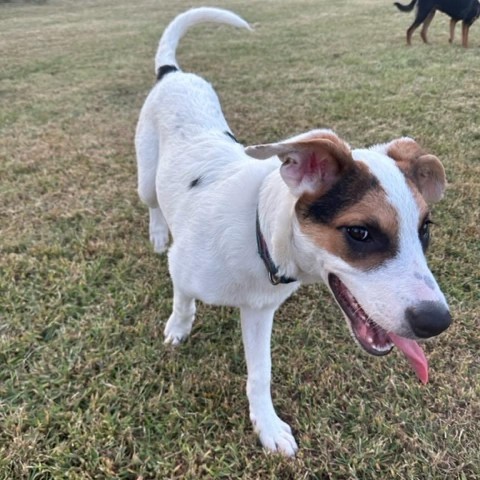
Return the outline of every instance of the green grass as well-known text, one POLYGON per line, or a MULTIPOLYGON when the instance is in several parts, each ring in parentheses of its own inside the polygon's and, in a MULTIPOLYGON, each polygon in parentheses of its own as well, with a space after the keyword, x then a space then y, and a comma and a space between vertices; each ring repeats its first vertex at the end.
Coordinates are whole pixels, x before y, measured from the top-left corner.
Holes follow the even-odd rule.
POLYGON ((450 181, 445 200, 435 208, 434 240, 428 259, 449 300, 455 321, 447 333, 426 346, 431 368, 431 383, 421 387, 399 353, 380 359, 370 358, 353 345, 338 309, 322 285, 300 289, 277 313, 273 342, 273 396, 280 415, 292 425, 301 449, 295 460, 264 454, 249 423, 238 311, 200 305, 194 330, 187 343, 176 350, 163 346, 162 331, 172 303, 165 256, 154 255, 148 242, 147 212, 137 199, 133 137, 139 109, 154 80, 153 58, 159 37, 168 20, 189 6, 203 4, 198 0, 115 0, 95 1, 51 0, 42 5, 15 2, 0 5, 0 236, 0 479, 187 479, 210 478, 281 479, 480 479, 479 285, 480 123, 478 96, 480 33, 477 25, 472 26, 469 50, 448 43, 448 18, 438 13, 430 29, 430 47, 415 36, 412 48, 406 48, 404 34, 412 19, 381 0, 215 2, 238 12, 255 26, 255 33, 214 26, 197 27, 182 41, 178 54, 182 68, 202 74, 215 85, 232 129, 245 144, 272 141, 315 127, 330 126, 355 146, 383 142, 402 135, 412 135, 443 160, 450 181))

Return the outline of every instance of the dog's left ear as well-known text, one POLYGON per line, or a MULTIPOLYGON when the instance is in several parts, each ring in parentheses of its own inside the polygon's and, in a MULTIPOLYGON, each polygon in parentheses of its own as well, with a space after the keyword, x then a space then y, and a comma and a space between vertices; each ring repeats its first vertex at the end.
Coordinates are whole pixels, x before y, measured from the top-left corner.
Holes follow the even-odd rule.
POLYGON ((251 157, 263 160, 277 155, 282 163, 280 174, 294 196, 300 197, 303 193, 312 193, 323 194, 336 183, 346 170, 355 167, 349 146, 330 130, 315 130, 280 142, 246 147, 245 152, 251 157))
POLYGON ((444 167, 438 158, 434 155, 423 152, 421 148, 413 139, 407 138, 400 138, 391 142, 387 145, 386 152, 388 156, 394 159, 402 172, 415 184, 427 203, 434 203, 440 200, 444 193, 446 185, 446 179, 444 167))

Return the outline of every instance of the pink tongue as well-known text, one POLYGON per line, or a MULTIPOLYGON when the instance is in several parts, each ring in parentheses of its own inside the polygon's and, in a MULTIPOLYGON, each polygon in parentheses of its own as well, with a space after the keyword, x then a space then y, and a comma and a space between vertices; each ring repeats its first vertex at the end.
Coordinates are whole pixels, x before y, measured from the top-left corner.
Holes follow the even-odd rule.
POLYGON ((401 350, 408 360, 410 364, 416 373, 417 376, 424 385, 428 382, 428 362, 423 350, 418 343, 412 340, 401 337, 389 332, 389 337, 399 350, 401 350))

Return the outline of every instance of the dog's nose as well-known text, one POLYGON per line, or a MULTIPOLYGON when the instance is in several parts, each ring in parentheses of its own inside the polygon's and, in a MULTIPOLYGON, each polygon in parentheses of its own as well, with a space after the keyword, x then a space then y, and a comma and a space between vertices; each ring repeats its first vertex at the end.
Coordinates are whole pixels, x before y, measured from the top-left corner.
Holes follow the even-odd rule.
POLYGON ((406 317, 415 335, 421 338, 428 338, 439 334, 448 328, 452 320, 449 310, 442 304, 438 302, 424 301, 415 306, 407 308, 406 313, 406 317))

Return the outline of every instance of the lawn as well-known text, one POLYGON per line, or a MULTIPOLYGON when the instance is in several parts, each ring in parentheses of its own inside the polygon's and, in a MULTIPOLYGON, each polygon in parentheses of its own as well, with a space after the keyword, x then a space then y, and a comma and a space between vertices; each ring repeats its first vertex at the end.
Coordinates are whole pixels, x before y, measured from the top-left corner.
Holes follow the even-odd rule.
POLYGON ((480 71, 480 24, 471 28, 469 50, 461 48, 459 30, 454 45, 448 43, 448 17, 438 13, 430 28, 431 45, 424 45, 416 33, 411 49, 405 46, 405 31, 413 19, 382 0, 215 1, 239 13, 256 28, 253 33, 224 26, 200 26, 188 33, 177 52, 181 66, 210 80, 218 92, 233 133, 245 144, 273 141, 316 127, 331 127, 354 146, 371 145, 409 134, 444 162, 449 182, 446 197, 432 212, 435 223, 429 262, 451 305, 454 323, 444 335, 426 345, 432 381, 423 387, 398 351, 384 358, 371 358, 353 344, 341 314, 324 286, 302 287, 277 313, 273 336, 273 398, 279 414, 291 424, 301 449, 294 460, 264 453, 249 422, 245 385, 246 372, 237 310, 200 305, 191 338, 177 349, 162 345, 163 325, 171 310, 171 289, 165 256, 154 255, 148 240, 147 210, 137 199, 133 139, 139 110, 154 80, 153 57, 162 30, 175 15, 189 7, 204 4, 198 0, 49 0, 43 3, 0 3, 0 479, 347 479, 480 479, 480 287, 478 270, 480 261, 480 110, 478 102, 480 71))

